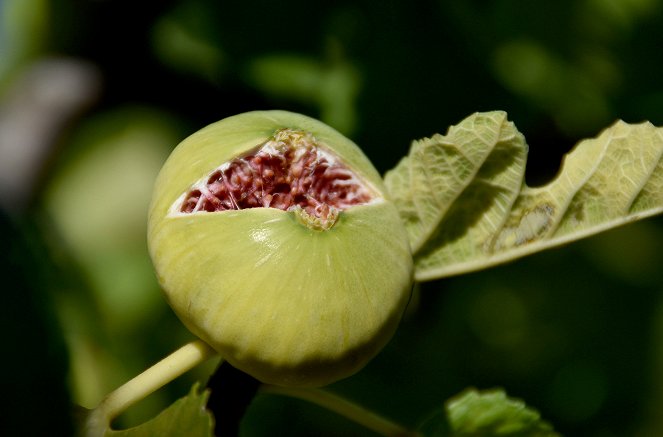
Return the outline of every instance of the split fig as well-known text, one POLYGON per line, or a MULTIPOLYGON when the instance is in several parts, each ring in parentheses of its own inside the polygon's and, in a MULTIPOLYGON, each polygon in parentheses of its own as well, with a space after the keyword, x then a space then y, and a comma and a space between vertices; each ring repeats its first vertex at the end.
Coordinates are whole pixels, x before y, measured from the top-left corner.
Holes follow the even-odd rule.
POLYGON ((287 386, 321 386, 351 375, 363 367, 390 340, 408 303, 412 285, 412 261, 407 234, 393 202, 389 201, 379 173, 355 144, 325 124, 305 116, 282 111, 257 111, 230 117, 203 128, 180 143, 166 161, 156 181, 148 222, 148 243, 157 276, 169 304, 187 328, 218 351, 230 364, 263 382, 287 386))

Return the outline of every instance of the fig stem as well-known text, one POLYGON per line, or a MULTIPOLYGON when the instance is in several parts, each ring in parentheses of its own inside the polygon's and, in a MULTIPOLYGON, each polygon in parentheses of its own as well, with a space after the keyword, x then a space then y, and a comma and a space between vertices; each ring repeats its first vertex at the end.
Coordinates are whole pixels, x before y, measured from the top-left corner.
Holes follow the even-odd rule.
POLYGON ((262 385, 260 389, 260 393, 265 393, 283 395, 301 399, 315 404, 334 412, 371 430, 383 436, 392 437, 396 437, 417 436, 418 434, 403 427, 365 408, 339 396, 324 390, 318 389, 294 387, 287 387, 268 385, 262 385))
POLYGON ((142 399, 189 370, 218 354, 213 348, 201 340, 195 340, 185 345, 130 380, 106 396, 90 414, 86 424, 86 437, 102 437, 110 427, 111 421, 133 404, 142 399))

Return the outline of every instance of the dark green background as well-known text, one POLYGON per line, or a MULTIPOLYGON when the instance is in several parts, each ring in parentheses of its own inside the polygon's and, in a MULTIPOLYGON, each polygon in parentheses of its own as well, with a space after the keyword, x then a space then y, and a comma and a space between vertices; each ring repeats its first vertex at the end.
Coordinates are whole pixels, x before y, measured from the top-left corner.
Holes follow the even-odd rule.
MULTIPOLYGON (((26 194, 24 205, 10 205, 1 213, 2 325, 2 435, 69 435, 72 431, 71 405, 77 402, 91 408, 100 396, 191 338, 161 299, 146 257, 143 220, 120 220, 94 212, 109 201, 103 192, 132 200, 133 181, 122 171, 102 174, 117 152, 150 175, 179 140, 210 122, 247 110, 279 108, 306 113, 337 127, 360 145, 382 173, 395 165, 408 149, 410 140, 442 132, 474 111, 506 110, 531 145, 527 181, 536 186, 555 176, 562 156, 580 139, 593 136, 617 119, 663 125, 663 2, 654 0, 466 1, 224 1, 0 0, 0 104, 5 107, 33 66, 47 58, 85 63, 96 87, 87 105, 46 138, 45 159, 33 169, 37 187, 26 194), (90 227, 76 239, 61 221, 75 219, 90 227), (72 180, 94 152, 99 168, 72 180), (61 198, 70 194, 66 180, 78 187, 77 201, 64 208, 61 198), (146 145, 146 153, 135 157, 131 144, 146 145)), ((656 218, 490 270, 421 285, 395 339, 366 369, 330 388, 411 427, 466 387, 501 387, 535 407, 566 436, 663 435, 663 265, 660 258, 663 222, 656 218)), ((260 395, 249 410, 242 427, 244 435, 366 435, 366 431, 330 413, 294 400, 260 395)), ((208 376, 211 366, 175 382, 122 417, 121 426, 141 422, 186 392, 194 379, 208 376)), ((144 196, 123 204, 145 208, 144 196)))

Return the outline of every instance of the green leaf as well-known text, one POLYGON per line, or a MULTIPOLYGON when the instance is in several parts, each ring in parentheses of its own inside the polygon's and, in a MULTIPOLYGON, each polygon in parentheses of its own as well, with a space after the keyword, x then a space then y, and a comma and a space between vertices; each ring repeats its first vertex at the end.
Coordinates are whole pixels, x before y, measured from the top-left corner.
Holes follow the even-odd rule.
POLYGON ((206 408, 209 391, 205 390, 200 392, 197 384, 195 384, 188 395, 179 399, 153 419, 136 427, 124 430, 110 430, 106 433, 106 437, 148 437, 171 436, 204 437, 213 437, 214 421, 212 414, 206 408))
POLYGON ((385 181, 407 227, 415 260, 417 280, 424 281, 480 269, 591 235, 607 229, 660 213, 663 209, 663 128, 657 128, 649 123, 629 124, 619 121, 595 138, 580 142, 566 158, 558 176, 546 186, 531 188, 523 183, 527 148, 524 139, 502 112, 476 113, 450 129, 446 136, 437 135, 429 139, 414 142, 409 155, 385 176, 385 181))
MULTIPOLYGON (((415 253, 433 237, 454 204, 463 193, 469 194, 468 187, 473 184, 477 186, 469 190, 479 195, 482 190, 479 182, 484 181, 488 184, 485 188, 491 189, 490 184, 498 181, 486 180, 491 174, 479 174, 485 164, 484 173, 495 171, 498 158, 504 160, 503 166, 511 160, 524 167, 525 144, 523 138, 511 123, 506 120, 506 113, 502 112, 476 113, 456 126, 451 127, 445 136, 437 134, 432 137, 413 142, 409 155, 402 160, 397 167, 385 175, 385 183, 394 200, 399 207, 409 233, 413 253, 415 253)), ((519 189, 522 174, 514 174, 509 189, 519 189)), ((468 196, 464 196, 468 202, 474 200, 468 196)))
POLYGON ((494 436, 515 437, 554 437, 558 436, 549 424, 541 419, 540 414, 535 410, 526 406, 522 401, 507 397, 503 390, 478 391, 474 389, 469 389, 446 403, 444 410, 435 413, 420 426, 419 431, 426 437, 459 437, 463 436, 484 437, 494 436))

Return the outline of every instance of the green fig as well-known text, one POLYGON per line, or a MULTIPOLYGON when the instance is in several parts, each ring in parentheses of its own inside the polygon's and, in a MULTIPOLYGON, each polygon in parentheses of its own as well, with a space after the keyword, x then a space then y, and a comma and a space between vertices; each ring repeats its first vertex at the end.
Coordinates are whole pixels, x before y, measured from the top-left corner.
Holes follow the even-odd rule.
POLYGON ((357 146, 338 132, 310 117, 282 111, 256 111, 230 117, 203 128, 180 143, 165 163, 157 179, 149 215, 148 242, 157 277, 171 307, 189 329, 221 354, 230 364, 266 383, 285 386, 321 386, 351 375, 363 367, 391 338, 408 302, 412 285, 413 267, 407 234, 394 204, 388 198, 381 177, 357 146))

